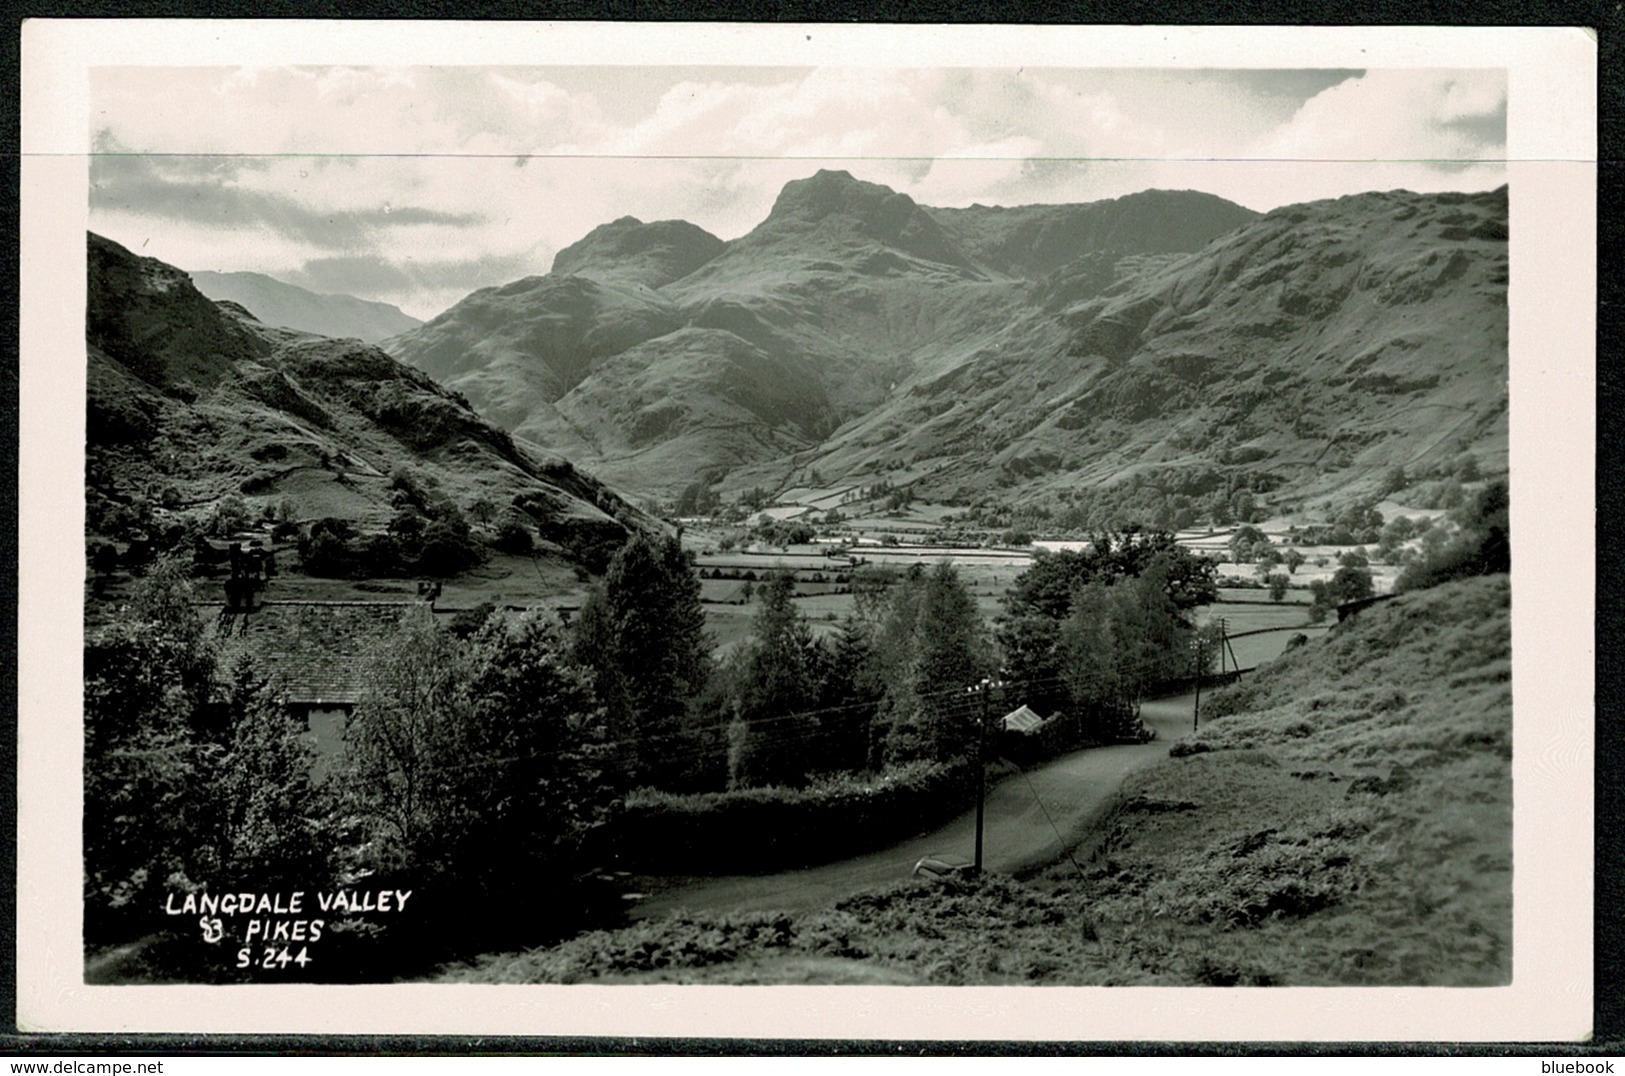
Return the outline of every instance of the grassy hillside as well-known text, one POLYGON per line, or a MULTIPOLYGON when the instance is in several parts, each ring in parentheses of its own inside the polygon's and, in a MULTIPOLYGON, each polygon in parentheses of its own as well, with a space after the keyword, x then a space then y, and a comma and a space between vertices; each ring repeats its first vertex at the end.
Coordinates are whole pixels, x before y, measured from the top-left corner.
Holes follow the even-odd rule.
POLYGON ((1248 683, 1215 696, 1200 732, 1174 749, 1182 755, 1128 783, 1120 809, 1097 848, 1094 865, 1108 884, 1095 910, 1102 923, 1135 929, 1135 948, 1153 963, 1188 951, 1201 939, 1203 977, 1313 983, 1487 985, 1511 980, 1511 690, 1509 581, 1497 575, 1405 595, 1365 612, 1320 642, 1289 654, 1248 683))
POLYGON ((88 240, 86 496, 89 534, 118 540, 205 523, 217 503, 229 496, 241 497, 252 519, 285 504, 297 523, 335 516, 368 531, 382 530, 394 512, 389 477, 398 470, 418 471, 464 510, 483 499, 501 510, 521 497, 540 538, 563 545, 580 536, 612 549, 625 539, 625 520, 642 520, 641 514, 573 465, 486 422, 460 397, 426 375, 355 339, 334 340, 264 324, 235 303, 211 301, 179 270, 93 235, 88 240))
POLYGON ((1175 744, 1169 759, 1131 777, 1112 811, 1073 857, 1024 880, 991 875, 975 882, 904 882, 810 914, 686 915, 583 936, 557 947, 495 958, 444 973, 449 979, 498 982, 655 981, 727 983, 1305 985, 1494 985, 1511 981, 1511 731, 1509 581, 1501 575, 1454 582, 1377 605, 1320 640, 1291 652, 1240 686, 1211 696, 1199 733, 1175 744))
MULTIPOLYGON (((919 362, 891 395, 799 461, 827 477, 867 473, 904 459, 926 472, 913 488, 923 498, 967 503, 993 491, 1064 499, 1074 491, 1118 487, 1138 471, 1160 471, 1164 493, 1206 493, 1198 476, 1215 467, 1247 476, 1247 484, 1278 502, 1376 495, 1381 474, 1395 464, 1422 471, 1470 453, 1487 474, 1504 472, 1506 446, 1506 192, 1470 195, 1367 194, 1279 209, 1222 236, 1187 258, 1164 255, 1087 260, 1057 271, 1006 309, 997 340, 942 361, 919 362)), ((733 485, 771 485, 772 467, 731 475, 733 485)))

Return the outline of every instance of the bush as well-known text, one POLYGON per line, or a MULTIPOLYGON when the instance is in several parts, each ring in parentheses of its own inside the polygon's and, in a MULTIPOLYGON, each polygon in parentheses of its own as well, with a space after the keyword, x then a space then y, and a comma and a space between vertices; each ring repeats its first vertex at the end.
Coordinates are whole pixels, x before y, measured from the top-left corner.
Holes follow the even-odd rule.
POLYGON ((502 552, 520 556, 528 556, 534 554, 534 538, 523 517, 518 512, 510 511, 503 516, 498 526, 492 542, 493 547, 502 552))
POLYGON ((1422 589, 1455 579, 1510 571, 1509 507, 1505 482, 1495 482, 1482 490, 1455 512, 1458 532, 1447 541, 1425 545, 1426 553, 1422 561, 1408 566, 1396 582, 1396 591, 1422 589))
POLYGON ((454 613, 446 629, 457 639, 466 641, 474 636, 485 624, 496 611, 496 607, 491 601, 483 601, 476 605, 454 613))
POLYGON ((353 527, 343 519, 329 517, 317 520, 298 542, 298 553, 302 567, 308 574, 326 577, 343 577, 351 571, 355 564, 355 551, 351 544, 356 537, 353 527))
POLYGON ((458 512, 434 520, 424 529, 422 544, 417 555, 417 565, 421 571, 434 576, 451 576, 477 565, 482 558, 480 549, 466 521, 458 512))
POLYGON ((808 866, 884 846, 947 820, 971 802, 976 788, 974 764, 964 761, 945 764, 921 761, 904 765, 875 778, 847 777, 826 778, 797 791, 774 786, 685 796, 643 789, 630 795, 608 838, 620 869, 682 873, 724 873, 808 866))
POLYGON ((1201 707, 1199 720, 1204 722, 1255 709, 1260 693, 1260 683, 1255 679, 1248 679, 1221 688, 1206 697, 1201 707))

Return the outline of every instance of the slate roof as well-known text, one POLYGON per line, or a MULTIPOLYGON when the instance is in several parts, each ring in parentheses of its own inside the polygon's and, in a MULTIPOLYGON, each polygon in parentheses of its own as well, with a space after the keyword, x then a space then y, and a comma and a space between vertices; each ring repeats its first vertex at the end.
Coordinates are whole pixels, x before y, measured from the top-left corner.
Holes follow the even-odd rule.
POLYGON ((208 634, 218 648, 222 673, 227 675, 241 654, 250 654, 262 674, 280 683, 289 702, 302 705, 353 706, 359 699, 362 686, 360 675, 362 657, 371 645, 393 633, 406 615, 432 615, 428 603, 416 601, 372 602, 265 601, 259 610, 247 616, 245 625, 240 617, 233 617, 227 634, 221 635, 220 604, 208 604, 198 607, 208 634))

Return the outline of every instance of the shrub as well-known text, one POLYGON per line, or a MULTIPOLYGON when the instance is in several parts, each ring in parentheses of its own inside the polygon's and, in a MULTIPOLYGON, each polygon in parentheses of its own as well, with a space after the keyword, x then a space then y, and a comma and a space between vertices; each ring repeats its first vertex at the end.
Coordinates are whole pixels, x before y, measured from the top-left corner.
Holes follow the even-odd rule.
POLYGON ((622 869, 691 873, 753 871, 816 864, 880 847, 946 820, 969 804, 975 791, 975 767, 964 760, 949 764, 920 761, 901 766, 875 778, 846 776, 826 778, 794 791, 777 786, 681 796, 647 789, 631 794, 608 839, 622 869))
POLYGON ((353 527, 343 519, 329 517, 317 520, 298 542, 298 552, 302 567, 311 575, 330 577, 342 577, 354 568, 355 552, 351 544, 356 537, 353 527))
MULTIPOLYGON (((1503 573, 1510 570, 1509 511, 1506 484, 1497 481, 1479 492, 1456 512, 1458 530, 1454 537, 1446 541, 1425 542, 1425 555, 1422 561, 1408 566, 1396 582, 1396 591, 1423 589, 1454 579, 1478 575, 1503 573)), ((1429 538, 1441 532, 1435 529, 1428 532, 1429 538)))
POLYGON ((1207 721, 1249 711, 1256 706, 1260 692, 1260 683, 1255 679, 1248 679, 1221 688, 1206 697, 1200 711, 1200 720, 1207 721))

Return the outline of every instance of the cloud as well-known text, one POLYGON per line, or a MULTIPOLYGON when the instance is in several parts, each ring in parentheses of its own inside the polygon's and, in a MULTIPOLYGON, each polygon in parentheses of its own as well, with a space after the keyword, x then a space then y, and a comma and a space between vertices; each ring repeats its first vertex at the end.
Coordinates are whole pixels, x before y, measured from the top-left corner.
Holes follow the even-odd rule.
POLYGON ((1202 70, 1200 74, 1215 81, 1231 83, 1262 99, 1280 101, 1294 110, 1307 100, 1328 89, 1352 78, 1358 78, 1365 74, 1364 69, 1255 69, 1251 70, 1202 70))
POLYGON ((99 68, 92 71, 93 110, 106 146, 181 156, 94 158, 91 219, 213 267, 289 274, 429 315, 498 272, 544 272, 554 252, 617 216, 689 220, 726 239, 741 235, 764 219, 784 183, 830 167, 894 187, 930 206, 1089 201, 1158 186, 1207 190, 1257 209, 1376 188, 1446 189, 1504 183, 1506 85, 1504 72, 1412 71, 809 68, 99 68))
POLYGON ((171 220, 205 224, 232 231, 268 231, 321 248, 339 250, 369 249, 384 241, 386 230, 422 225, 468 227, 483 222, 483 215, 471 212, 449 212, 420 206, 384 204, 367 208, 329 208, 284 194, 245 186, 240 182, 246 174, 263 173, 270 167, 266 161, 239 158, 159 157, 103 152, 92 158, 90 189, 91 209, 113 210, 171 220))
POLYGON ((1454 163, 1504 156, 1506 91, 1505 72, 1371 70, 1359 78, 1345 81, 1314 96, 1260 148, 1265 155, 1303 159, 1415 161, 1454 163))

